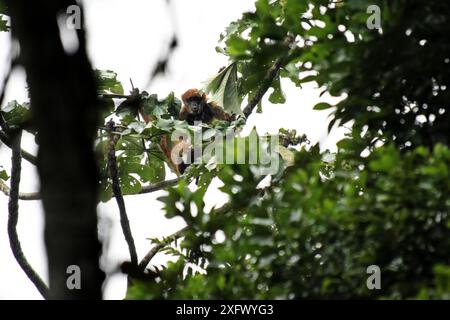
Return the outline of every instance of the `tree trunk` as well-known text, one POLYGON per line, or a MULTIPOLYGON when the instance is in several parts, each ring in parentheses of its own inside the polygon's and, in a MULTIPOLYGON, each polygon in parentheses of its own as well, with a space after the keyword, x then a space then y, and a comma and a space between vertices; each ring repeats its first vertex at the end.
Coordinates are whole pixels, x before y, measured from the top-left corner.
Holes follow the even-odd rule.
POLYGON ((70 55, 65 52, 61 42, 57 20, 58 14, 65 14, 67 7, 76 3, 75 1, 47 0, 7 0, 11 19, 13 37, 19 40, 20 48, 20 61, 26 71, 30 94, 33 122, 38 132, 39 149, 38 156, 38 170, 40 178, 42 199, 45 212, 45 241, 48 257, 50 296, 54 299, 102 299, 101 287, 105 276, 99 267, 100 245, 97 234, 97 216, 96 211, 98 191, 98 171, 94 155, 93 145, 99 111, 96 99, 96 88, 94 76, 86 52, 83 30, 77 30, 79 45, 78 51, 74 54, 70 55), (81 271, 81 289, 68 289, 67 280, 71 273, 67 273, 68 267, 73 265, 78 266, 81 271))

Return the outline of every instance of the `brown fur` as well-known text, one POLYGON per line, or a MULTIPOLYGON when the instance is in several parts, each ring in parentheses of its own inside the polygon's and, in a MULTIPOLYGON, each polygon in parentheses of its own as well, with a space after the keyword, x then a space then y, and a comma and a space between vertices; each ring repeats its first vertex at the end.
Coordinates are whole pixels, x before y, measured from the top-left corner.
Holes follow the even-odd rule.
POLYGON ((208 103, 208 98, 206 94, 201 92, 197 89, 190 89, 185 92, 182 96, 183 105, 180 111, 179 118, 181 120, 185 120, 191 125, 198 121, 208 124, 212 123, 215 119, 220 120, 231 121, 231 116, 225 112, 222 108, 212 101, 208 103), (192 101, 196 101, 201 105, 200 109, 197 113, 193 112, 191 107, 192 101))

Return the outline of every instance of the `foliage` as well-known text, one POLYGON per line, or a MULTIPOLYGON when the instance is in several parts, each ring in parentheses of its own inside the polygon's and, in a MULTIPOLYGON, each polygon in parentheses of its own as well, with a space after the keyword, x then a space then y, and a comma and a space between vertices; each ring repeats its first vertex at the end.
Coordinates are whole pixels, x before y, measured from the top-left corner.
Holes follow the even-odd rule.
POLYGON ((368 30, 366 23, 369 17, 366 1, 336 1, 256 0, 256 12, 245 13, 241 19, 231 24, 223 35, 217 51, 228 56, 238 69, 237 89, 241 97, 253 98, 275 60, 282 58, 282 68, 271 84, 273 91, 270 97, 272 104, 285 102, 279 78, 290 78, 299 88, 303 83, 314 81, 327 92, 342 99, 336 106, 321 102, 314 109, 321 110, 335 108, 330 127, 352 121, 354 127, 348 137, 340 142, 337 154, 321 153, 318 148, 291 150, 296 156, 294 165, 274 176, 270 188, 258 189, 261 178, 253 173, 249 166, 239 165, 221 167, 217 174, 224 184, 222 190, 231 198, 227 210, 204 212, 202 199, 204 188, 192 191, 183 184, 170 190, 163 200, 168 217, 181 216, 190 228, 182 241, 166 250, 177 258, 157 273, 155 282, 138 282, 128 290, 128 298, 233 298, 448 298, 448 285, 450 209, 449 192, 450 152, 448 148, 448 113, 446 109, 449 53, 445 34, 448 30, 448 4, 436 1, 374 1, 382 10, 382 30, 368 30), (366 268, 374 263, 382 269, 382 290, 368 290, 366 268), (293 38, 297 41, 294 45, 285 41, 293 38))
POLYGON ((97 86, 99 91, 101 92, 110 93, 123 94, 124 92, 122 84, 117 80, 117 74, 114 72, 110 70, 95 70, 95 74, 97 81, 97 86))
MULTIPOLYGON (((181 187, 171 190, 164 201, 168 213, 181 206, 186 210, 178 213, 191 228, 181 246, 189 253, 162 272, 160 281, 146 285, 140 284, 130 290, 129 298, 216 298, 220 299, 338 298, 413 298, 425 288, 434 284, 433 268, 436 263, 449 265, 450 202, 448 196, 450 189, 450 149, 437 144, 432 152, 421 146, 402 155, 392 144, 376 149, 367 159, 356 156, 349 150, 341 149, 333 162, 329 162, 329 154, 319 152, 317 147, 297 153, 295 166, 290 168, 283 177, 269 189, 257 191, 258 180, 247 166, 224 168, 219 175, 225 186, 221 189, 229 195, 232 210, 224 214, 205 213, 198 199, 202 199, 203 190, 192 193, 181 187), (366 286, 366 268, 374 263, 382 269, 382 290, 369 291, 366 286), (201 258, 207 260, 206 275, 188 273, 183 277, 190 263, 196 263, 201 258), (191 214, 194 204, 196 215, 191 214)), ((449 279, 440 275, 437 292, 444 292, 449 279)))
POLYGON ((11 126, 26 126, 30 119, 30 106, 28 102, 20 104, 14 100, 10 102, 0 110, 0 114, 4 117, 5 121, 11 126))
POLYGON ((0 180, 7 181, 9 179, 9 175, 5 169, 4 170, 3 166, 0 166, 0 180))
POLYGON ((241 101, 238 89, 237 83, 238 79, 237 70, 237 63, 232 63, 231 65, 225 68, 215 77, 206 82, 205 86, 205 90, 207 93, 211 92, 215 93, 212 99, 225 109, 228 113, 233 114, 242 114, 241 107, 241 101))
POLYGON ((7 16, 8 12, 6 5, 3 1, 0 1, 0 32, 10 31, 9 30, 9 26, 5 16, 6 14, 7 16))
MULTIPOLYGON (((337 123, 344 124, 353 120, 356 130, 368 129, 375 136, 381 136, 384 140, 393 141, 402 148, 424 144, 430 146, 438 142, 448 144, 449 131, 446 107, 450 74, 448 66, 450 59, 445 35, 449 33, 448 16, 450 12, 450 3, 436 0, 396 1, 376 0, 369 4, 381 7, 382 30, 370 30, 365 26, 370 14, 366 11, 368 4, 360 0, 333 2, 325 0, 309 1, 286 0, 282 1, 257 0, 255 13, 247 13, 239 20, 231 24, 221 39, 226 47, 219 47, 218 51, 227 54, 234 61, 239 62, 238 70, 243 76, 238 80, 241 94, 253 96, 271 63, 286 52, 284 40, 290 34, 303 44, 293 50, 286 59, 286 63, 272 84, 274 90, 270 98, 271 103, 285 103, 279 77, 289 78, 298 86, 305 82, 314 81, 332 95, 344 98, 336 106, 330 128, 337 123)), ((322 104, 318 108, 323 109, 327 106, 322 104)))
MULTIPOLYGON (((139 193, 144 185, 165 181, 167 160, 160 147, 161 138, 182 131, 192 138, 199 131, 203 132, 202 148, 212 146, 216 134, 241 129, 245 123, 241 110, 241 102, 256 97, 269 72, 279 63, 279 68, 269 83, 271 104, 286 103, 281 79, 290 79, 299 89, 303 83, 314 82, 325 92, 342 99, 335 105, 320 101, 314 108, 318 110, 333 110, 329 128, 351 122, 351 132, 338 145, 338 153, 321 152, 317 146, 307 148, 302 144, 308 140, 284 129, 280 130, 282 143, 275 157, 279 164, 267 187, 262 188, 261 159, 253 165, 223 165, 217 163, 217 154, 207 155, 202 165, 190 166, 176 187, 172 188, 161 198, 168 218, 182 217, 189 228, 175 243, 153 239, 153 243, 164 246, 161 250, 175 259, 164 267, 150 266, 151 281, 133 280, 127 294, 129 299, 172 298, 262 299, 299 298, 395 298, 448 299, 450 290, 450 232, 450 166, 448 100, 450 54, 446 35, 449 31, 450 3, 435 0, 399 1, 375 0, 370 3, 382 9, 381 29, 368 30, 367 2, 360 0, 331 1, 327 0, 256 0, 256 10, 245 14, 229 26, 221 36, 217 51, 229 58, 231 64, 205 83, 205 90, 228 111, 241 116, 230 123, 216 122, 211 125, 191 126, 177 119, 181 104, 173 93, 163 98, 135 89, 126 96, 116 73, 109 70, 95 70, 103 115, 96 144, 101 176, 100 185, 102 202, 112 198, 108 164, 108 152, 112 134, 117 135, 116 152, 122 192, 126 195, 139 193), (206 212, 203 198, 213 179, 220 179, 225 185, 220 189, 230 198, 227 206, 206 212), (377 264, 382 270, 382 290, 368 290, 366 267, 377 264), (117 124, 114 133, 104 126, 111 119, 117 124), (140 108, 151 118, 144 122, 139 114, 140 108), (197 187, 187 186, 193 178, 197 179, 197 187), (289 148, 289 144, 301 144, 300 148, 289 148)), ((10 125, 27 127, 29 120, 28 105, 12 101, 1 112, 10 125)), ((233 137, 236 146, 226 152, 236 152, 238 145, 245 146, 256 132, 252 131, 247 137, 233 137)), ((8 29, 0 15, 0 32, 8 29)), ((8 173, 1 168, 0 177, 7 180, 8 173)), ((0 13, 5 13, 0 0, 0 13)))
POLYGON ((4 16, 0 14, 0 32, 7 31, 9 30, 9 25, 8 27, 7 21, 4 17, 4 16))

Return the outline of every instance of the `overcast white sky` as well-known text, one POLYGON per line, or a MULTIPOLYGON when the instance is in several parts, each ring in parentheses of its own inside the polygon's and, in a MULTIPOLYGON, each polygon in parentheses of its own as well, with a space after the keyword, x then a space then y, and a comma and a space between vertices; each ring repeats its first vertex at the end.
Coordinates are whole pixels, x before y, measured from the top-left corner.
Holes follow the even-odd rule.
MULTIPOLYGON (((162 55, 174 27, 165 0, 90 0, 85 2, 86 21, 88 30, 89 54, 95 68, 115 70, 126 89, 130 90, 129 77, 137 88, 164 96, 173 91, 179 97, 186 89, 202 86, 202 82, 214 75, 221 67, 227 65, 227 58, 214 51, 220 34, 230 22, 239 18, 244 11, 254 10, 254 0, 178 0, 173 2, 179 46, 170 63, 168 73, 164 78, 157 79, 150 88, 146 88, 150 72, 157 58, 162 55)), ((321 142, 322 148, 332 149, 343 134, 342 128, 327 136, 327 112, 312 111, 312 107, 319 101, 334 101, 325 95, 319 100, 320 91, 311 83, 300 90, 287 80, 281 82, 287 97, 286 105, 271 105, 265 97, 263 101, 263 114, 252 115, 248 122, 248 127, 256 126, 260 133, 277 133, 279 128, 295 129, 300 133, 306 133, 312 142, 321 142)), ((139 256, 143 256, 151 246, 145 238, 166 236, 184 226, 179 219, 165 220, 161 203, 155 200, 162 192, 147 195, 130 196, 125 199, 139 256)), ((40 295, 17 264, 10 250, 6 231, 7 217, 7 197, 0 193, 0 299, 41 299, 40 295)), ((20 205, 19 234, 24 251, 30 263, 47 280, 46 257, 43 241, 43 220, 42 207, 40 201, 21 201, 20 205)), ((105 261, 109 270, 128 258, 128 251, 120 229, 117 205, 111 201, 107 204, 98 206, 102 221, 110 222, 110 228, 104 228, 104 232, 110 235, 105 261)), ((5 103, 12 100, 28 101, 24 72, 18 69, 13 75, 8 86, 5 103)), ((106 282, 105 299, 121 299, 125 296, 126 282, 124 276, 115 275, 106 282)), ((21 187, 21 192, 38 191, 39 185, 35 169, 24 160, 21 187)), ((0 76, 5 74, 10 45, 8 33, 0 33, 0 76)), ((212 186, 206 196, 207 206, 220 205, 227 199, 212 186)), ((2 145, 0 149, 0 165, 10 170, 10 150, 2 145)), ((33 153, 37 151, 32 138, 24 136, 23 147, 33 153)), ((157 255, 152 262, 157 264, 165 261, 163 255, 157 255)))

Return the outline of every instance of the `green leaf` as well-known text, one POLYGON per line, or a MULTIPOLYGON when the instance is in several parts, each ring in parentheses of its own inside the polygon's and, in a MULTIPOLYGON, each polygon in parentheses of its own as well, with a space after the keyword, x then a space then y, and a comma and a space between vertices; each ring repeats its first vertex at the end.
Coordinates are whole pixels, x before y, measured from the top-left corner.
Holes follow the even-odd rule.
POLYGON ((0 0, 0 14, 8 15, 8 9, 6 5, 4 0, 0 0))
POLYGON ((171 92, 167 98, 165 99, 165 103, 167 106, 168 113, 173 117, 177 119, 179 116, 180 111, 181 107, 181 101, 177 98, 175 96, 174 92, 171 92))
POLYGON ((4 16, 0 14, 0 32, 5 32, 9 31, 8 21, 6 20, 4 16))
POLYGON ((305 1, 289 0, 284 1, 284 6, 285 24, 289 30, 296 33, 300 33, 302 30, 300 22, 302 15, 306 12, 308 8, 308 3, 305 1))
POLYGON ((31 115, 30 112, 30 107, 29 103, 19 104, 17 101, 13 100, 1 109, 1 113, 2 113, 6 122, 10 125, 15 125, 19 126, 25 124, 29 121, 31 115))
POLYGON ((313 108, 313 110, 326 110, 332 108, 333 108, 333 106, 327 103, 321 102, 323 103, 320 103, 316 104, 313 108))
POLYGON ((398 155, 394 150, 390 149, 386 150, 390 152, 384 152, 380 157, 373 160, 369 163, 369 166, 373 171, 388 172, 392 169, 398 166, 400 159, 399 160, 398 155))
POLYGON ((123 135, 118 141, 116 145, 116 150, 119 151, 123 151, 124 153, 123 158, 129 157, 133 157, 140 156, 142 155, 144 151, 144 147, 142 144, 142 138, 138 136, 127 135, 123 135))
POLYGON ((146 163, 141 174, 142 181, 147 181, 153 183, 160 182, 164 180, 166 176, 164 156, 157 146, 156 144, 152 144, 148 153, 149 157, 146 159, 146 163))
POLYGON ((269 101, 274 104, 282 104, 286 102, 285 94, 284 93, 281 88, 280 77, 278 77, 273 81, 272 86, 274 89, 273 93, 269 96, 269 101))
POLYGON ((316 75, 308 75, 310 76, 306 76, 300 79, 299 80, 300 83, 305 83, 309 82, 316 81, 317 77, 316 75))
POLYGON ((223 70, 217 75, 205 83, 204 90, 207 93, 212 93, 212 99, 218 103, 219 105, 223 107, 226 112, 233 114, 242 114, 241 105, 241 99, 239 95, 237 84, 237 63, 233 63, 223 70))
POLYGON ((110 70, 101 70, 95 69, 95 73, 98 89, 100 93, 104 93, 123 94, 124 92, 122 84, 117 80, 117 73, 114 72, 110 70))
POLYGON ((157 118, 157 119, 154 125, 155 127, 167 132, 169 132, 173 130, 186 130, 190 127, 189 126, 185 121, 182 121, 170 119, 157 118))
POLYGON ((132 129, 139 134, 141 134, 146 128, 146 124, 144 122, 140 121, 134 121, 127 126, 132 129))
POLYGON ((256 113, 261 113, 263 112, 262 107, 262 101, 260 100, 257 105, 256 113))
POLYGON ((252 47, 251 43, 249 41, 235 35, 231 35, 226 42, 228 55, 232 57, 236 60, 242 60, 247 58, 250 56, 252 47))
POLYGON ((341 149, 349 150, 353 149, 354 144, 352 139, 341 139, 337 144, 338 148, 341 149))
POLYGON ((99 101, 102 114, 102 118, 105 118, 109 116, 114 112, 115 106, 113 99, 102 99, 99 101))
POLYGON ((120 178, 120 184, 122 192, 124 195, 128 195, 137 194, 141 191, 142 187, 140 182, 134 177, 129 175, 121 175, 120 178))
POLYGON ((109 183, 107 179, 105 179, 101 181, 99 189, 100 191, 99 197, 101 202, 105 203, 109 201, 112 197, 113 196, 112 187, 110 183, 109 183))
POLYGON ((6 173, 6 169, 5 171, 1 165, 0 167, 0 180, 7 181, 9 178, 9 176, 7 172, 6 173))
POLYGON ((148 115, 159 116, 166 115, 168 112, 168 106, 166 102, 166 100, 159 101, 157 96, 156 94, 152 94, 152 95, 143 98, 142 101, 142 107, 144 111, 144 113, 148 115))

